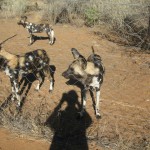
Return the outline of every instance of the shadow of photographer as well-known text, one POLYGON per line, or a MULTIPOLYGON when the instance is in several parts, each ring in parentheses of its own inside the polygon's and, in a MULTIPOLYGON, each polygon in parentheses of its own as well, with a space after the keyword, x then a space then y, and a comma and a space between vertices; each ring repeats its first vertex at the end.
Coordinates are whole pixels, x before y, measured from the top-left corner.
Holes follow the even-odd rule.
POLYGON ((49 150, 80 150, 80 149, 84 150, 88 150, 88 147, 86 133, 87 128, 91 125, 92 121, 92 120, 88 113, 86 112, 85 111, 85 116, 81 119, 78 118, 78 113, 80 110, 81 105, 78 100, 78 96, 76 92, 73 90, 72 90, 67 93, 64 93, 59 103, 55 108, 51 115, 47 120, 45 124, 45 125, 50 127, 53 130, 54 134, 49 150))

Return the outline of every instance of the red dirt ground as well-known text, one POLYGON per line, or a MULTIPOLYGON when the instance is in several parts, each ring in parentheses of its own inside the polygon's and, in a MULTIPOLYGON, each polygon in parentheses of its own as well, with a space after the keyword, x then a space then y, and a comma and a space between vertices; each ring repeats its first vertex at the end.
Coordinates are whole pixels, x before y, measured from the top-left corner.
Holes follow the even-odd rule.
MULTIPOLYGON (((150 148, 150 95, 150 63, 148 54, 137 53, 127 47, 120 46, 94 35, 93 32, 94 28, 78 28, 67 25, 56 25, 53 27, 55 32, 56 38, 56 43, 52 46, 48 45, 48 40, 38 40, 32 46, 28 46, 29 42, 28 33, 24 28, 17 25, 15 19, 13 20, 0 20, 0 42, 17 33, 17 36, 9 40, 3 46, 8 51, 15 54, 22 54, 29 51, 41 48, 46 50, 51 60, 51 64, 56 66, 55 79, 55 85, 53 93, 49 94, 48 91, 49 86, 47 81, 45 81, 39 92, 34 91, 36 80, 33 84, 27 96, 25 104, 22 111, 25 113, 33 111, 32 107, 36 105, 38 107, 43 99, 48 103, 51 112, 56 107, 62 97, 63 93, 68 93, 71 89, 77 92, 80 101, 80 89, 74 85, 68 85, 64 82, 68 81, 61 76, 62 72, 66 69, 73 59, 70 49, 73 47, 77 48, 86 58, 91 54, 91 46, 94 46, 97 54, 101 55, 106 71, 101 92, 101 102, 100 106, 102 115, 102 119, 98 120, 95 117, 90 96, 88 94, 87 111, 93 121, 87 130, 88 136, 92 137, 98 134, 100 142, 89 141, 88 145, 90 150, 99 149, 103 147, 110 149, 112 145, 108 143, 113 143, 114 139, 118 138, 118 146, 131 146, 134 140, 134 146, 140 143, 140 146, 145 148, 150 148), (110 141, 106 139, 113 139, 110 141)), ((45 150, 49 148, 50 144, 49 142, 38 140, 38 141, 31 139, 19 137, 2 128, 0 130, 0 149, 5 150, 17 150, 21 149, 24 150, 28 149, 37 150, 45 150)), ((0 73, 0 101, 1 103, 7 98, 10 93, 11 89, 8 77, 4 73, 0 73)), ((42 36, 47 36, 43 32, 42 36)))

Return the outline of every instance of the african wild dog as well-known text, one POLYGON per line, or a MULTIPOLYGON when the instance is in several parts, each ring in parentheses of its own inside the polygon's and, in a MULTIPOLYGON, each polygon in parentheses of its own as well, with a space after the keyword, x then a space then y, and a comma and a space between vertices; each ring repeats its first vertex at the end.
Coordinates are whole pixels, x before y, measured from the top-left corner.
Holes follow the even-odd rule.
POLYGON ((75 60, 74 60, 66 71, 62 73, 62 76, 66 78, 67 79, 74 79, 82 83, 84 87, 83 94, 83 100, 82 109, 80 113, 81 118, 82 117, 85 111, 86 103, 86 93, 89 89, 91 91, 91 95, 93 100, 94 100, 94 96, 93 91, 95 88, 96 92, 96 108, 94 103, 95 114, 96 112, 96 117, 101 117, 99 110, 100 92, 100 88, 102 84, 103 80, 103 77, 105 70, 100 56, 94 53, 94 48, 93 50, 93 54, 90 55, 87 60, 74 48, 71 49, 71 50, 75 60))
POLYGON ((33 33, 37 33, 46 32, 48 36, 49 40, 49 44, 52 44, 50 45, 54 44, 55 37, 54 36, 54 30, 48 25, 50 24, 38 24, 27 22, 27 18, 26 16, 22 16, 20 22, 19 20, 18 25, 22 25, 23 27, 27 29, 30 35, 30 45, 33 44, 34 41, 34 37, 33 33))
POLYGON ((39 90, 44 80, 44 79, 42 78, 47 76, 50 82, 50 86, 49 91, 52 91, 53 89, 53 78, 51 77, 50 70, 49 66, 50 60, 45 50, 41 49, 39 49, 26 53, 23 55, 15 55, 8 52, 3 49, 1 50, 0 51, 0 71, 4 71, 9 77, 10 79, 12 90, 12 98, 10 99, 14 100, 14 98, 16 98, 18 102, 18 106, 20 106, 21 102, 21 98, 19 88, 19 75, 21 75, 23 77, 30 73, 34 73, 37 78, 39 82, 36 88, 36 90, 39 90))

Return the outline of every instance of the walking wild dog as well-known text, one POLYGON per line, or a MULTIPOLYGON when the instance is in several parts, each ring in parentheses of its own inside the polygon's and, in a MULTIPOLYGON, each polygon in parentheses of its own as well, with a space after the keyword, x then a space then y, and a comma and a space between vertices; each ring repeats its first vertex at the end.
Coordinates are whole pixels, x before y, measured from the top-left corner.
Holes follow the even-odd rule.
POLYGON ((18 102, 18 106, 20 106, 21 102, 21 99, 19 91, 19 85, 18 81, 19 75, 24 76, 25 76, 30 73, 31 73, 35 74, 39 82, 36 88, 36 90, 39 90, 44 80, 44 79, 42 78, 47 76, 50 82, 50 86, 49 91, 52 91, 53 89, 53 78, 51 77, 50 70, 49 66, 50 60, 45 50, 41 49, 39 49, 26 53, 23 55, 15 55, 8 52, 3 49, 1 49, 0 52, 0 71, 4 71, 9 77, 10 79, 12 90, 12 98, 10 99, 14 100, 14 98, 16 98, 18 102))
POLYGON ((27 22, 27 18, 26 16, 22 16, 19 22, 18 21, 18 25, 22 25, 25 29, 26 28, 30 35, 30 45, 33 44, 34 40, 34 36, 33 33, 37 33, 46 32, 48 36, 49 40, 49 44, 52 44, 50 45, 54 44, 55 37, 54 36, 54 31, 50 26, 49 28, 49 24, 38 24, 27 22))
POLYGON ((68 69, 66 71, 62 73, 62 76, 66 78, 67 79, 74 79, 80 82, 84 85, 83 95, 82 99, 83 97, 82 111, 81 109, 80 116, 82 117, 85 111, 86 105, 86 94, 89 89, 91 92, 92 99, 94 100, 94 97, 93 90, 96 90, 96 107, 94 103, 94 107, 96 115, 97 118, 101 117, 99 110, 100 92, 100 88, 103 82, 103 77, 105 70, 100 56, 94 53, 94 48, 93 50, 93 54, 90 55, 87 60, 74 48, 71 49, 71 50, 75 60, 70 64, 68 69))

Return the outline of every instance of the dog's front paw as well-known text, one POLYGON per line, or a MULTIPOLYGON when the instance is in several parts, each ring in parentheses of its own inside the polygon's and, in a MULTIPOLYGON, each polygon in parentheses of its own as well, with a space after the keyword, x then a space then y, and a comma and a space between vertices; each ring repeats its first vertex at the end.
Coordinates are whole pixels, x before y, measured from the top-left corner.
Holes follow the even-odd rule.
POLYGON ((97 113, 96 116, 97 119, 101 119, 101 114, 99 113, 97 113))
POLYGON ((49 44, 52 45, 55 43, 51 41, 50 42, 49 40, 49 44))
POLYGON ((49 89, 49 93, 52 93, 53 91, 53 89, 49 89))
POLYGON ((39 87, 37 87, 35 88, 33 89, 38 92, 39 91, 39 87))
POLYGON ((33 43, 29 43, 28 46, 31 46, 32 44, 33 43))

